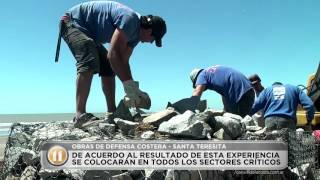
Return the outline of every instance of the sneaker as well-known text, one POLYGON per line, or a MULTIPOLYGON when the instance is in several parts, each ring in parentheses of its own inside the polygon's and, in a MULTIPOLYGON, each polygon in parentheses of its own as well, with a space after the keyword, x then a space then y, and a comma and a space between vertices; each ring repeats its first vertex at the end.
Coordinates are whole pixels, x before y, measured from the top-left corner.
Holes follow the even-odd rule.
POLYGON ((90 126, 96 125, 103 122, 105 120, 101 120, 97 117, 90 113, 84 113, 82 114, 78 117, 74 117, 74 127, 78 128, 82 128, 90 126))

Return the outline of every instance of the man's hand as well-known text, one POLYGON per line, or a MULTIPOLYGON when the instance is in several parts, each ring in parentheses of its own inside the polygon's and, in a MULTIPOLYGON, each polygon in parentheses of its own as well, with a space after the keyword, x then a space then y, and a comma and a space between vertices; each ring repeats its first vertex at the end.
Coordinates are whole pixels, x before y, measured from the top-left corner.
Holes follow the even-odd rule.
POLYGON ((124 82, 123 81, 124 90, 126 94, 124 98, 124 102, 127 107, 135 107, 140 108, 149 109, 151 105, 151 101, 149 95, 139 89, 139 84, 137 81, 129 80, 124 82))

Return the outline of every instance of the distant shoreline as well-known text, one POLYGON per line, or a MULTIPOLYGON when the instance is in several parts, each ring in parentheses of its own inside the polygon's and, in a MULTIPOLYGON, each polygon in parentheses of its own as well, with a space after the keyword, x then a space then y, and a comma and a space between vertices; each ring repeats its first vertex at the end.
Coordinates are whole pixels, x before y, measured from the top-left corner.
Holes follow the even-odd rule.
MULTIPOLYGON (((7 123, 26 122, 43 122, 62 121, 72 121, 73 117, 74 117, 75 113, 40 113, 38 114, 0 114, 0 123, 7 123)), ((99 117, 103 117, 104 115, 104 113, 92 113, 95 115, 99 117)))

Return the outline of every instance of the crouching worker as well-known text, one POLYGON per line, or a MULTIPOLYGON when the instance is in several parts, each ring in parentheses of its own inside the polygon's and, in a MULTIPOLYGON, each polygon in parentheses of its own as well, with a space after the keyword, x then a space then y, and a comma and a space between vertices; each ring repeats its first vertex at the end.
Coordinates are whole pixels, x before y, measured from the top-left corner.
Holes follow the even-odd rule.
POLYGON ((283 128, 287 128, 292 130, 296 130, 296 113, 298 104, 301 104, 307 112, 307 126, 310 126, 312 120, 314 116, 314 108, 312 100, 300 89, 298 87, 288 84, 284 85, 279 82, 275 82, 272 86, 265 89, 261 92, 254 104, 250 113, 251 115, 262 109, 264 114, 265 124, 267 131, 278 130, 283 128))
POLYGON ((242 117, 246 116, 249 113, 254 102, 255 94, 250 82, 243 74, 238 71, 226 66, 218 65, 213 66, 205 69, 194 69, 190 74, 190 78, 193 84, 194 91, 192 92, 193 97, 201 97, 202 93, 208 89, 215 91, 221 95, 224 106, 224 111, 239 115, 242 117))

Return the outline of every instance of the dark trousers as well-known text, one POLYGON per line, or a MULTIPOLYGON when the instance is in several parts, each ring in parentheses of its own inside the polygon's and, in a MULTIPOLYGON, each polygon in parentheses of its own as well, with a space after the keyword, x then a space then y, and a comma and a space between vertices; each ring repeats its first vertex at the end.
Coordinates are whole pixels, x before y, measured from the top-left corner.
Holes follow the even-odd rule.
POLYGON ((248 115, 251 110, 252 106, 254 102, 255 96, 254 90, 252 89, 251 89, 245 93, 241 98, 239 102, 234 105, 229 103, 223 98, 224 110, 227 112, 234 114, 240 115, 242 117, 246 117, 244 116, 248 115))
POLYGON ((280 130, 284 128, 287 128, 292 130, 296 130, 296 126, 294 120, 287 118, 275 116, 271 116, 273 117, 269 117, 265 118, 265 126, 267 131, 280 130))

